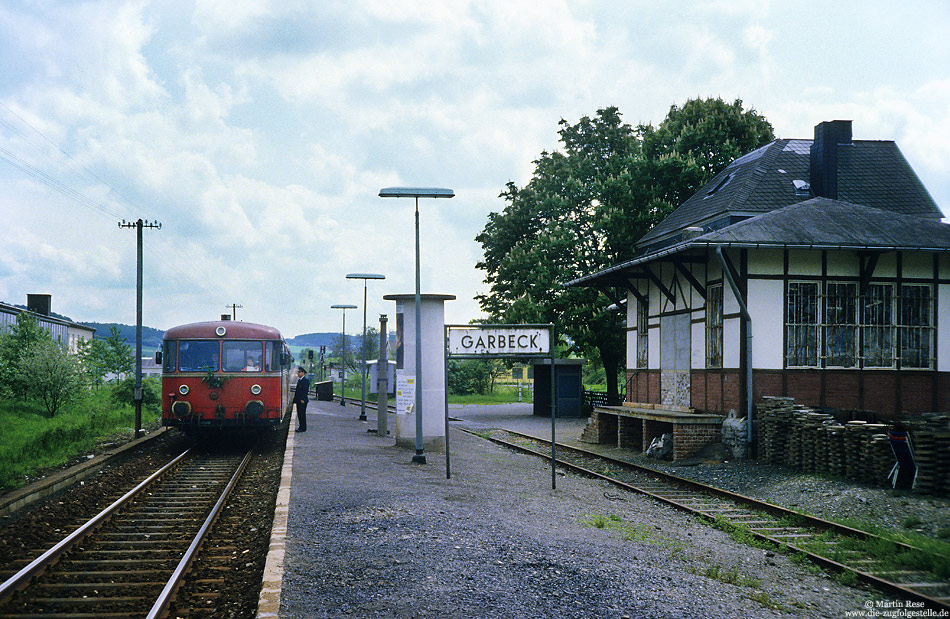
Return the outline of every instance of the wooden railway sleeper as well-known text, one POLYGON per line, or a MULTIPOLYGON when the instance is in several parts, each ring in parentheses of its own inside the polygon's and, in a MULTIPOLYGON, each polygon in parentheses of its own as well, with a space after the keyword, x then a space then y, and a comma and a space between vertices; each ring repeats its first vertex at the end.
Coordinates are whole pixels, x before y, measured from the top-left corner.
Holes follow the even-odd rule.
MULTIPOLYGON (((777 536, 750 529, 758 537, 795 552, 801 553, 817 564, 836 571, 850 571, 857 575, 860 580, 898 594, 918 599, 935 608, 950 609, 950 597, 938 592, 924 590, 947 588, 947 583, 915 583, 903 585, 886 580, 856 566, 865 564, 849 560, 850 566, 794 545, 808 539, 817 540, 817 534, 812 532, 781 536, 777 536), (915 588, 913 584, 922 585, 915 588)), ((574 452, 589 453, 572 446, 558 444, 561 456, 559 460, 565 466, 578 468, 579 472, 604 478, 631 490, 640 492, 698 514, 713 519, 712 514, 703 512, 694 503, 703 503, 703 499, 676 498, 664 498, 645 489, 650 483, 635 484, 627 483, 569 463, 564 459, 564 452, 574 452)), ((876 537, 869 533, 758 501, 741 495, 736 495, 743 504, 753 503, 756 508, 774 515, 790 515, 810 523, 817 523, 822 530, 831 530, 837 533, 864 539, 876 537)), ((644 468, 637 465, 597 454, 588 454, 610 462, 618 463, 638 471, 644 468)), ((685 480, 677 480, 690 485, 697 485, 718 495, 734 495, 734 493, 685 480)), ((492 441, 518 448, 548 459, 547 454, 517 446, 497 438, 489 437, 492 441)), ((896 541, 895 546, 904 550, 920 552, 925 551, 896 541)), ((510 434, 547 444, 545 440, 506 430, 510 434)), ((880 562, 864 558, 864 561, 881 566, 880 562)))

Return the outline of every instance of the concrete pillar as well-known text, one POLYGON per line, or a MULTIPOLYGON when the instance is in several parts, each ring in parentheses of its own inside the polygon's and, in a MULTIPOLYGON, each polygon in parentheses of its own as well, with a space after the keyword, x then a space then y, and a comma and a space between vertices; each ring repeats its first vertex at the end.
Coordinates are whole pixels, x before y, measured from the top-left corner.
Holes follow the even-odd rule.
MULTIPOLYGON (((436 294, 422 294, 420 299, 422 368, 421 384, 422 394, 422 440, 425 451, 444 451, 445 439, 445 386, 444 301, 457 299, 454 295, 436 294)), ((413 376, 415 372, 415 294, 386 294, 383 299, 396 301, 396 368, 398 385, 400 376, 413 376)), ((421 411, 413 411, 411 414, 396 414, 395 429, 391 428, 399 447, 416 448, 416 415, 421 411)))

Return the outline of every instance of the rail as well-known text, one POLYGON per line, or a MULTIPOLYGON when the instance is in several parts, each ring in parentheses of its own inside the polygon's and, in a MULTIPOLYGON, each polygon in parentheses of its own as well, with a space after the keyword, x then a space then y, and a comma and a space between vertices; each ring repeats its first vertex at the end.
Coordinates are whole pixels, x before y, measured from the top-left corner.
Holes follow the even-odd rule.
MULTIPOLYGON (((737 528, 745 528, 756 537, 805 556, 814 563, 838 572, 849 572, 865 583, 906 598, 918 601, 938 610, 950 610, 950 583, 936 574, 915 568, 895 566, 893 562, 881 561, 859 550, 848 549, 847 538, 869 540, 877 544, 889 544, 895 556, 904 553, 913 557, 915 562, 929 552, 911 545, 886 539, 873 534, 761 501, 756 499, 576 447, 558 443, 558 465, 582 474, 604 480, 624 489, 642 494, 711 521, 724 521, 737 528), (633 483, 616 478, 618 474, 600 473, 589 467, 602 465, 622 468, 636 476, 633 483), (564 454, 575 454, 572 462, 564 454), (588 465, 583 467, 578 460, 588 465)), ((489 435, 488 440, 549 460, 549 440, 505 429, 506 434, 516 437, 519 444, 489 435), (525 446, 525 442, 538 444, 538 450, 525 446)))
POLYGON ((253 452, 223 456, 197 455, 188 450, 160 469, 1 585, 0 610, 4 617, 32 616, 38 612, 89 615, 90 609, 100 616, 144 616, 155 618, 166 615, 205 538, 220 515, 229 496, 251 459, 253 452), (166 475, 176 465, 178 470, 175 476, 166 475), (35 578, 45 571, 46 576, 38 582, 35 578), (50 567, 62 558, 61 565, 50 567))
POLYGON ((251 458, 253 452, 249 450, 238 467, 194 538, 148 614, 146 619, 155 619, 165 616, 173 600, 176 592, 208 533, 216 521, 224 505, 232 490, 236 485, 251 458))
POLYGON ((0 604, 4 604, 18 591, 27 586, 33 579, 41 574, 51 565, 58 561, 60 557, 95 530, 148 487, 179 463, 192 451, 188 449, 154 473, 91 519, 82 525, 69 535, 0 585, 0 604))

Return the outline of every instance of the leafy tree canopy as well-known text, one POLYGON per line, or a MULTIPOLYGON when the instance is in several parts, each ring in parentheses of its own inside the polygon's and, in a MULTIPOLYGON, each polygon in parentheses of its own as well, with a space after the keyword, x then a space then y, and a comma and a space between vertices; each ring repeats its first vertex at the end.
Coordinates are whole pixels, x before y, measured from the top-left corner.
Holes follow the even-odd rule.
POLYGON ((500 197, 507 203, 503 212, 490 214, 486 226, 476 239, 482 246, 484 258, 476 265, 485 271, 489 292, 476 298, 491 320, 507 322, 551 322, 571 339, 573 350, 603 364, 606 372, 608 395, 618 396, 617 380, 625 354, 621 315, 606 308, 611 302, 600 292, 587 288, 563 288, 563 283, 626 260, 634 256, 636 241, 736 157, 774 139, 770 124, 753 110, 744 110, 740 99, 729 105, 720 99, 690 100, 682 108, 674 105, 660 126, 639 125, 636 129, 623 122, 616 106, 600 109, 594 118, 584 117, 573 125, 562 119, 559 124, 560 151, 540 154, 530 181, 522 188, 509 181, 500 197))

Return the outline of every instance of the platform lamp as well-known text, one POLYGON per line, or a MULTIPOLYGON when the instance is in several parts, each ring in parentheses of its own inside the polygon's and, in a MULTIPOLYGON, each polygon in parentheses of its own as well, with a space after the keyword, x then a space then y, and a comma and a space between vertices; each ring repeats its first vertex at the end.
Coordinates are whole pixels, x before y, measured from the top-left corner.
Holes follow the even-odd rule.
POLYGON ((347 279, 362 279, 364 283, 363 316, 363 325, 361 345, 362 352, 361 393, 361 406, 359 420, 363 421, 367 420, 365 409, 366 403, 366 334, 367 290, 367 280, 371 279, 378 280, 385 279, 385 276, 381 274, 365 273, 353 273, 345 275, 347 279))
POLYGON ((345 380, 346 376, 345 359, 346 348, 345 319, 345 311, 348 309, 357 309, 357 305, 345 304, 337 304, 331 305, 331 309, 338 309, 342 310, 342 334, 341 374, 342 378, 341 389, 341 406, 345 406, 345 380))
POLYGON ((426 460, 423 447, 422 435, 423 431, 422 418, 423 410, 422 406, 421 315, 419 219, 419 198, 451 198, 455 196, 454 191, 446 188, 392 187, 380 189, 378 196, 384 198, 415 198, 415 397, 414 410, 416 417, 416 454, 411 461, 415 463, 425 464, 426 460))

